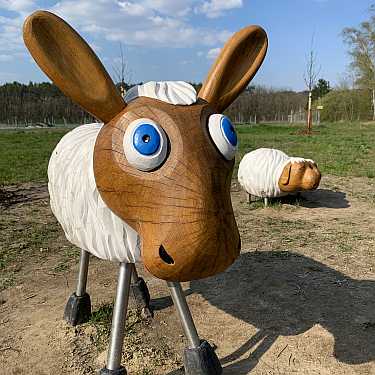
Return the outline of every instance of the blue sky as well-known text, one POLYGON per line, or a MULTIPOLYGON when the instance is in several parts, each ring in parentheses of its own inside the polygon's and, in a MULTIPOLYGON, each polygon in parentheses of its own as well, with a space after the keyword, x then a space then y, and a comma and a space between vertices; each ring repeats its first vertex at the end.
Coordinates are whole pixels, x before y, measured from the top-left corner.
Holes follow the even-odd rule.
POLYGON ((115 75, 113 66, 118 65, 119 43, 123 43, 133 82, 155 80, 175 80, 202 81, 220 48, 232 33, 249 24, 258 24, 265 28, 269 37, 269 50, 265 63, 254 80, 256 84, 299 90, 304 88, 303 74, 306 64, 306 57, 313 36, 318 62, 321 66, 321 76, 336 85, 345 74, 349 61, 340 33, 344 27, 357 25, 368 17, 368 9, 375 0, 162 0, 62 0, 58 1, 44 0, 0 0, 0 83, 16 80, 22 82, 48 80, 31 59, 23 44, 21 34, 23 19, 35 9, 48 9, 60 15, 79 31, 95 50, 111 75, 115 75))

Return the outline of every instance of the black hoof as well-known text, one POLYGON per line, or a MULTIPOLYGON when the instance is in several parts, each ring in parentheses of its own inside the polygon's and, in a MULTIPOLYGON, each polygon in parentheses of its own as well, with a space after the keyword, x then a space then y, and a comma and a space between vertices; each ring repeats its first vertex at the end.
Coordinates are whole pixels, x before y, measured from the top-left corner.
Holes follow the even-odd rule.
POLYGON ((131 284, 131 290, 137 307, 141 312, 142 317, 147 319, 153 317, 153 313, 151 308, 150 305, 150 294, 146 283, 143 278, 139 277, 137 282, 131 284))
POLYGON ((70 325, 75 326, 86 322, 90 319, 91 313, 91 302, 89 294, 86 293, 82 296, 77 296, 74 292, 69 298, 65 307, 64 314, 64 318, 70 325))
POLYGON ((116 370, 109 370, 105 367, 103 368, 99 371, 99 375, 126 375, 127 373, 124 366, 123 368, 122 366, 116 370))
POLYGON ((184 353, 184 362, 185 374, 190 375, 218 375, 222 374, 222 368, 219 360, 214 350, 207 341, 202 341, 198 348, 185 348, 184 353))
POLYGON ((119 369, 114 370, 110 370, 106 368, 104 368, 99 371, 99 375, 127 375, 127 372, 125 368, 124 367, 120 367, 119 369))

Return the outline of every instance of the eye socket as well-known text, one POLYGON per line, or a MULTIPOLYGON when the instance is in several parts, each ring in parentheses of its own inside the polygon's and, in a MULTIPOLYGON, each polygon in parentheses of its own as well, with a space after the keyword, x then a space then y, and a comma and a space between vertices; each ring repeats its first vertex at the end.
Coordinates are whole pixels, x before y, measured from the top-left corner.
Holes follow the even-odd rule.
POLYGON ((221 114, 214 114, 209 117, 208 126, 209 132, 211 137, 215 144, 218 149, 227 160, 232 160, 236 152, 238 142, 237 135, 233 126, 230 120, 225 116, 221 114))
POLYGON ((125 156, 130 164, 134 167, 142 171, 150 171, 158 167, 165 161, 167 154, 168 143, 166 135, 162 128, 152 120, 145 118, 141 118, 130 123, 125 132, 123 143, 125 156))

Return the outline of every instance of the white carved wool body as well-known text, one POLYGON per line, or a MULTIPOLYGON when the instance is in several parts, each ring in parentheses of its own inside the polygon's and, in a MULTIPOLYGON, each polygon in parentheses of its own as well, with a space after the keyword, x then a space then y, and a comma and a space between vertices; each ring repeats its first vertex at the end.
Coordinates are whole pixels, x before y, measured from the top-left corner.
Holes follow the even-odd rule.
MULTIPOLYGON (((89 252, 99 258, 113 261, 135 263, 141 261, 140 240, 137 232, 109 209, 102 199, 97 188, 94 176, 93 163, 93 156, 96 139, 103 124, 99 123, 80 125, 65 135, 58 144, 51 155, 48 168, 48 186, 52 211, 64 230, 67 239, 76 246, 89 252)), ((194 87, 187 83, 179 81, 177 82, 152 82, 132 87, 124 98, 127 103, 141 96, 154 98, 175 105, 190 105, 196 102, 196 93, 194 87)))
POLYGON ((238 174, 238 180, 243 189, 248 193, 254 196, 261 197, 270 197, 268 198, 284 196, 288 194, 280 190, 279 184, 279 180, 285 166, 289 163, 310 162, 314 163, 313 160, 295 157, 290 157, 282 151, 276 149, 260 148, 248 153, 244 155, 239 165, 238 174))

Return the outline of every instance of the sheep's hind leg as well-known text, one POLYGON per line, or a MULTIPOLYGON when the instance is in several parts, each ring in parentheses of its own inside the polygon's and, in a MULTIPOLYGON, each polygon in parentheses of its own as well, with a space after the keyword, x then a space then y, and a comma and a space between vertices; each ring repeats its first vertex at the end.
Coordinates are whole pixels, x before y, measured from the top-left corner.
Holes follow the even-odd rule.
POLYGON ((153 313, 150 304, 150 294, 146 283, 143 278, 138 275, 135 264, 132 264, 132 281, 130 287, 136 304, 138 309, 141 313, 142 317, 147 319, 153 317, 153 313))
POLYGON ((131 276, 133 269, 133 265, 128 263, 121 263, 120 266, 118 281, 115 304, 114 304, 110 343, 108 351, 106 367, 100 370, 100 375, 126 375, 127 373, 124 367, 121 366, 121 362, 123 343, 125 331, 125 327, 131 280, 131 276))
POLYGON ((175 306, 177 311, 186 337, 188 341, 188 346, 184 351, 184 362, 185 374, 190 375, 217 375, 222 374, 222 368, 214 350, 206 340, 200 340, 187 303, 183 292, 180 283, 172 282, 168 282, 168 286, 175 306))
POLYGON ((64 318, 70 325, 74 326, 88 321, 91 315, 91 302, 89 294, 86 291, 87 279, 89 263, 89 254, 86 250, 81 250, 81 254, 79 270, 77 286, 76 290, 69 298, 65 307, 64 314, 64 318))

